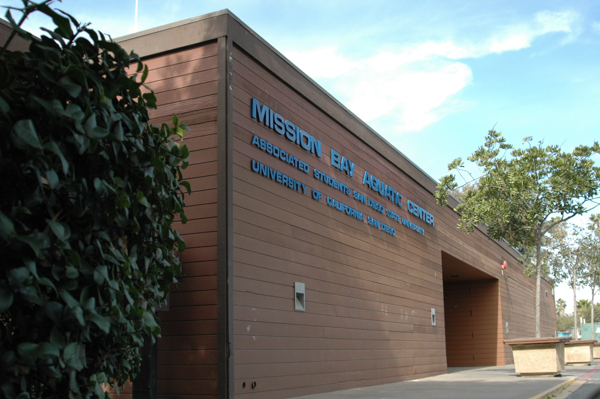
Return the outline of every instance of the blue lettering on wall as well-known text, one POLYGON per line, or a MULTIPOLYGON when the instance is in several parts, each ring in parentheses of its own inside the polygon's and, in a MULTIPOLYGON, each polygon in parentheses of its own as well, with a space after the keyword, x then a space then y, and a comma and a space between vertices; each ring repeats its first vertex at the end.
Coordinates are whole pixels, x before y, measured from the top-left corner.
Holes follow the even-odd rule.
POLYGON ((377 220, 369 216, 368 215, 367 220, 368 224, 377 228, 378 230, 380 226, 380 222, 377 220))
POLYGON ((360 212, 353 208, 335 199, 328 196, 327 199, 327 204, 332 207, 344 213, 361 221, 364 221, 364 216, 362 212, 360 212))
POLYGON ((374 176, 365 171, 363 178, 363 185, 366 185, 374 191, 380 195, 387 198, 392 202, 401 207, 403 206, 402 199, 402 195, 396 190, 374 176))
POLYGON ((385 224, 385 223, 379 221, 369 216, 367 218, 367 223, 372 226, 391 235, 395 236, 396 232, 394 228, 385 224))
POLYGON ((434 216, 417 205, 413 202, 409 200, 407 202, 407 210, 412 214, 418 217, 429 225, 434 226, 434 216))
POLYGON ((394 228, 383 223, 381 223, 381 230, 393 236, 397 235, 396 234, 396 232, 394 228))
POLYGON ((320 201, 322 197, 322 193, 314 189, 313 188, 311 194, 313 199, 317 201, 320 201))
POLYGON ((377 211, 381 213, 385 212, 384 211, 384 207, 382 205, 371 199, 368 199, 368 206, 371 207, 377 211))
POLYGON ((356 165, 349 160, 345 157, 340 155, 337 151, 331 149, 331 165, 347 174, 351 177, 353 176, 354 169, 356 165))
POLYGON ((402 224, 407 227, 415 231, 420 234, 424 235, 424 229, 411 222, 404 218, 402 218, 402 224))
POLYGON ((291 189, 302 193, 303 195, 306 191, 306 185, 290 177, 257 161, 253 159, 251 161, 251 166, 253 171, 279 183, 291 189))
POLYGON ((285 120, 280 114, 276 113, 265 105, 261 105, 257 99, 251 98, 251 116, 255 119, 279 134, 286 137, 290 141, 301 147, 305 150, 314 154, 320 158, 322 157, 321 142, 288 120, 285 120))
POLYGON ((357 201, 364 203, 362 204, 367 204, 367 197, 363 194, 355 190, 353 190, 353 195, 354 199, 359 200, 357 201))
POLYGON ((344 184, 324 173, 315 168, 313 171, 314 178, 330 186, 331 187, 340 191, 349 196, 351 191, 348 186, 344 184))
POLYGON ((397 221, 398 222, 400 222, 400 216, 394 212, 388 209, 386 209, 386 215, 390 218, 397 221))
POLYGON ((260 149, 275 157, 283 162, 287 163, 305 173, 309 173, 309 165, 296 157, 279 148, 271 143, 261 138, 256 135, 254 135, 251 143, 260 149))
MULTIPOLYGON (((252 118, 303 149, 322 158, 322 145, 320 141, 296 125, 254 98, 251 98, 251 114, 252 118)), ((349 186, 315 168, 313 172, 314 178, 331 187, 349 196, 393 220, 423 235, 425 230, 394 212, 366 195, 356 190, 351 190, 349 186)), ((251 143, 255 147, 305 173, 310 173, 309 164, 257 135, 253 135, 251 143)), ((250 166, 254 172, 274 181, 302 194, 306 193, 307 185, 253 159, 250 166)), ((403 197, 401 193, 378 178, 365 170, 361 183, 399 207, 403 207, 403 197)), ((357 165, 335 150, 330 148, 332 166, 352 177, 357 165)), ((327 205, 363 222, 365 214, 327 195, 326 199, 327 205)), ((429 225, 435 226, 435 220, 433 215, 412 201, 407 199, 406 203, 408 212, 422 220, 429 225)), ((391 235, 395 236, 396 232, 394 228, 369 216, 366 223, 391 235)), ((311 196, 314 200, 319 201, 326 196, 321 192, 312 188, 311 196)))

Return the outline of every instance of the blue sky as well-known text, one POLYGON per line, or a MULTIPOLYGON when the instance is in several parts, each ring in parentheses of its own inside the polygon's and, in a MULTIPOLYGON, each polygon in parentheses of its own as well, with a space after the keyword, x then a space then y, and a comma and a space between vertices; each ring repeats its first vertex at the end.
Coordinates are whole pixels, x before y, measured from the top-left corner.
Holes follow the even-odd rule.
MULTIPOLYGON (((579 144, 590 144, 600 137, 599 99, 600 95, 600 1, 506 1, 502 2, 486 1, 310 1, 229 1, 139 0, 138 30, 143 30, 225 8, 229 9, 436 180, 447 172, 446 165, 457 156, 465 157, 482 144, 487 130, 494 127, 503 132, 511 143, 520 144, 522 138, 529 136, 549 144, 560 144, 566 151, 579 144)), ((135 0, 105 1, 65 0, 55 6, 72 14, 81 21, 91 21, 94 28, 118 37, 135 31, 135 0)), ((44 21, 34 18, 24 26, 34 32, 44 21)), ((0 4, 15 6, 21 3, 17 0, 0 0, 0 4)))
MULTIPOLYGON (((436 180, 447 173, 447 166, 456 156, 465 158, 483 143, 486 132, 495 126, 511 143, 519 145, 526 135, 569 150, 580 144, 591 144, 600 137, 600 1, 407 1, 399 0, 341 1, 313 0, 243 1, 139 0, 137 30, 143 30, 227 8, 436 180)), ((92 22, 92 27, 116 37, 135 32, 135 0, 64 0, 54 6, 73 15, 82 22, 92 22)), ((35 33, 44 21, 33 17, 24 27, 35 33)), ((0 0, 1 5, 20 6, 20 1, 0 0)), ((567 300, 573 296, 567 291, 556 295, 567 300)))

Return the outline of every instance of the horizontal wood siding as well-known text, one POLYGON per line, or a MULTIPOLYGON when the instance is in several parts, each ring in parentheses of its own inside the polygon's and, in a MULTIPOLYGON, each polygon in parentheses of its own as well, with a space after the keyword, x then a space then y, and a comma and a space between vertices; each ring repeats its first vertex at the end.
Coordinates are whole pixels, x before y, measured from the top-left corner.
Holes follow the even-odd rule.
MULTIPOLYGON (((361 207, 351 198, 311 177, 315 167, 384 205, 386 199, 368 193, 358 180, 365 169, 406 193, 412 189, 411 200, 423 202, 417 191, 374 152, 355 140, 344 130, 263 69, 249 57, 236 49, 234 56, 233 94, 234 98, 234 287, 235 397, 278 398, 411 379, 446 371, 442 280, 439 251, 430 247, 426 238, 394 222, 397 236, 393 237, 310 198, 310 190, 314 188, 392 226, 392 221, 374 210, 361 207), (323 157, 319 160, 250 118, 250 100, 254 96, 323 142, 323 157), (254 133, 310 164, 310 175, 280 161, 250 144, 254 133), (304 195, 257 174, 249 168, 252 158, 308 185, 304 195), (330 167, 330 145, 357 164, 353 179, 330 167), (306 283, 306 312, 294 312, 294 285, 296 281, 306 283), (431 327, 430 314, 432 306, 438 309, 438 327, 431 327)), ((394 212, 414 221, 401 207, 394 212)))
POLYGON ((517 337, 535 337, 535 325, 529 322, 534 319, 534 290, 531 288, 522 286, 514 279, 509 276, 508 281, 509 298, 511 309, 511 319, 509 322, 509 330, 512 328, 517 337))
MULTIPOLYGON (((283 398, 424 377, 446 372, 447 363, 466 362, 471 353, 484 364, 512 363, 511 347, 501 344, 504 339, 534 336, 534 279, 524 276, 518 253, 506 243, 488 240, 484 225, 468 235, 457 230, 459 215, 449 206, 439 207, 432 197, 437 183, 335 100, 226 10, 122 38, 120 43, 146 57, 151 70, 147 83, 155 90, 160 108, 151 114, 154 124, 170 123, 173 112, 193 129, 185 139, 192 153, 185 175, 194 193, 186 198, 188 223, 176 225, 189 247, 183 254, 184 274, 171 296, 171 309, 161 314, 164 338, 159 343, 159 390, 161 398, 226 397, 233 379, 235 396, 247 398, 283 398), (322 142, 322 158, 309 153, 251 117, 250 102, 253 97, 322 142), (424 229, 423 236, 313 177, 315 168, 424 229), (310 165, 308 174, 251 144, 254 134, 310 165), (402 193, 402 206, 398 207, 363 184, 365 171, 402 193), (252 159, 306 186, 306 192, 299 192, 251 170, 252 159), (406 210, 408 199, 435 216, 435 226, 430 226, 406 210), (294 311, 294 282, 306 283, 306 312, 294 311), (352 177, 332 166, 332 148, 355 165, 352 177), (365 214, 362 222, 327 205, 328 196, 365 214), (447 275, 458 265, 471 275, 452 287, 447 275), (396 229, 393 236, 365 223, 369 216, 396 229), (456 313, 451 302, 474 309, 473 319, 456 313), (465 283, 472 287, 472 295, 463 297, 465 283), (431 310, 436 309, 437 326, 431 324, 431 310), (321 199, 310 198, 313 189, 324 195, 321 199), (460 347, 469 331, 474 339, 460 347), (220 278, 217 286, 217 240, 220 278)), ((557 327, 551 286, 542 281, 542 336, 554 336, 557 327)))
POLYGON ((191 130, 185 133, 184 142, 190 150, 190 166, 183 171, 184 179, 191 183, 192 194, 185 196, 187 223, 176 222, 176 228, 185 240, 187 248, 182 254, 183 274, 170 293, 170 307, 168 311, 159 313, 163 337, 158 340, 158 395, 162 398, 217 398, 217 181, 217 43, 212 43, 144 60, 149 67, 148 86, 153 89, 157 97, 158 109, 150 114, 153 124, 170 123, 174 112, 182 122, 188 124, 191 130))
MULTIPOLYGON (((505 330, 505 323, 508 322, 509 328, 509 333, 504 335, 505 339, 535 337, 535 277, 527 278, 521 273, 512 273, 507 277, 505 277, 503 286, 506 287, 506 293, 503 292, 503 325, 505 330)), ((552 288, 547 282, 542 281, 541 294, 541 333, 542 337, 549 337, 556 336, 557 329, 554 298, 552 288)), ((506 345, 505 349, 506 363, 513 363, 512 351, 510 346, 506 345)))
MULTIPOLYGON (((235 390, 236 397, 281 398, 424 377, 446 372, 446 336, 441 251, 476 267, 498 281, 494 283, 482 283, 478 288, 483 326, 473 330, 478 338, 473 345, 480 364, 503 364, 506 360, 502 329, 503 320, 512 310, 502 306, 507 299, 508 290, 499 266, 507 258, 520 287, 532 287, 532 280, 522 276, 522 265, 500 245, 490 241, 480 229, 469 235, 457 231, 458 215, 448 207, 440 208, 430 193, 343 127, 277 78, 238 47, 233 51, 233 157, 235 390), (257 99, 322 142, 322 158, 316 157, 251 117, 251 98, 257 99), (420 235, 313 177, 316 168, 425 229, 425 235, 420 235), (402 193, 404 206, 399 208, 361 183, 365 170, 402 193), (254 134, 310 165, 309 175, 251 144, 254 134), (303 194, 251 170, 252 159, 307 185, 303 194), (318 202, 310 197, 313 188, 364 213, 365 223, 327 206, 324 198, 318 202), (331 148, 356 164, 353 178, 331 166, 331 148), (408 199, 435 215, 435 227, 430 226, 405 210, 408 199), (294 312, 294 282, 306 283, 306 312, 294 312), (394 237, 367 224, 367 215, 396 228, 394 237), (436 308, 437 326, 431 326, 430 308, 436 308), (494 309, 495 317, 484 316, 488 309, 494 309)), ((545 324, 552 324, 549 315, 545 324)))

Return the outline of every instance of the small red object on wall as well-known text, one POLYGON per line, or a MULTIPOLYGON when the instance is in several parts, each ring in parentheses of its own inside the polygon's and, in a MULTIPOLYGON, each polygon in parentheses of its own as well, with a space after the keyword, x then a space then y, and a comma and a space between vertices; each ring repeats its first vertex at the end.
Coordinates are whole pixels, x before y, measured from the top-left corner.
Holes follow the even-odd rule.
POLYGON ((504 275, 504 269, 508 268, 507 267, 507 263, 505 260, 502 265, 502 275, 504 275))

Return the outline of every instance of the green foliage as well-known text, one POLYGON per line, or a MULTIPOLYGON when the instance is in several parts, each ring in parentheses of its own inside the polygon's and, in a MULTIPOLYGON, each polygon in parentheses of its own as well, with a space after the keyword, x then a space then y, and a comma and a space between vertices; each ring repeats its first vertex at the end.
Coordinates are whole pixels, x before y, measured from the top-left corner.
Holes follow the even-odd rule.
POLYGON ((571 331, 572 330, 574 326, 573 319, 572 315, 557 315, 557 330, 563 332, 571 331))
POLYGON ((556 300, 556 310, 557 314, 561 314, 565 312, 565 307, 566 309, 567 304, 565 300, 561 298, 560 298, 556 300))
POLYGON ((600 239, 600 214, 595 214, 590 216, 590 220, 588 225, 588 229, 595 233, 596 238, 600 239))
MULTIPOLYGON (((581 310, 587 309, 591 307, 591 301, 586 299, 581 299, 577 301, 577 307, 578 311, 583 311, 581 310)), ((589 321, 590 319, 588 318, 587 320, 589 321)))
MULTIPOLYGON (((597 259, 598 245, 594 245, 595 235, 588 229, 584 229, 577 226, 567 223, 562 225, 555 225, 549 232, 548 246, 552 255, 552 263, 559 269, 563 271, 565 277, 573 291, 573 296, 576 302, 577 287, 585 286, 589 286, 595 289, 598 280, 597 259)), ((591 319, 591 303, 587 300, 578 300, 576 308, 573 313, 574 325, 576 328, 581 316, 589 322, 591 319), (582 310, 586 315, 581 314, 582 310)), ((599 317, 595 313, 594 318, 599 317)))
MULTIPOLYGON (((479 167, 483 172, 474 189, 468 191, 463 204, 459 204, 456 210, 461 214, 459 228, 471 233, 481 222, 487 226, 489 237, 496 239, 505 239, 513 246, 519 248, 535 246, 551 225, 542 228, 552 215, 558 216, 559 222, 587 211, 585 202, 597 196, 600 190, 600 167, 596 167, 591 157, 594 153, 600 153, 600 147, 597 142, 592 146, 579 146, 571 153, 563 152, 559 146, 544 146, 542 142, 532 146, 530 137, 523 140, 529 145, 524 149, 514 148, 502 137, 502 133, 490 130, 487 135, 485 145, 477 149, 468 159, 479 167)), ((435 195, 437 202, 444 206, 447 202, 447 196, 450 191, 458 188, 454 175, 447 175, 442 178, 435 195)), ((464 168, 464 162, 459 158, 449 165, 449 171, 464 168)))
POLYGON ((592 233, 582 235, 584 236, 580 238, 578 251, 580 255, 580 259, 584 273, 582 277, 581 285, 587 286, 595 290, 600 284, 600 239, 592 233))
POLYGON ((550 261, 554 267, 562 272, 562 277, 568 281, 571 287, 582 286, 585 282, 585 278, 588 272, 587 266, 589 262, 587 249, 588 249, 587 243, 589 236, 586 231, 575 225, 566 223, 561 225, 555 225, 544 238, 544 243, 546 246, 546 252, 549 252, 550 261))
POLYGON ((472 183, 465 183, 465 184, 455 189, 450 191, 450 194, 456 199, 461 202, 465 202, 466 198, 468 192, 472 190, 476 187, 476 184, 472 183))
MULTIPOLYGON (((524 139, 525 149, 515 148, 505 140, 501 133, 490 129, 484 145, 478 148, 468 159, 480 169, 482 174, 475 182, 475 188, 467 191, 463 201, 455 209, 461 215, 458 227, 470 234, 479 224, 487 225, 489 238, 505 240, 514 247, 529 255, 536 278, 536 336, 540 337, 540 280, 543 273, 544 254, 542 250, 544 237, 555 226, 588 211, 587 204, 595 199, 600 191, 600 167, 595 166, 592 155, 600 153, 600 147, 597 142, 590 146, 579 146, 571 153, 565 152, 558 146, 545 146, 540 142, 534 146, 530 137, 524 139)), ((458 188, 454 175, 450 174, 441 178, 435 196, 438 203, 443 206, 447 204, 447 195, 458 188)), ((464 168, 464 162, 459 157, 449 165, 449 170, 459 171, 464 168)))
MULTIPOLYGON (((578 313, 578 317, 584 319, 587 323, 591 323, 591 302, 588 300, 579 300, 577 305, 578 313)), ((600 304, 594 304, 594 323, 600 322, 600 304)))
POLYGON ((135 54, 128 54, 117 44, 66 14, 52 10, 46 2, 38 5, 24 0, 23 18, 17 23, 7 11, 7 17, 18 34, 30 38, 19 26, 31 12, 38 11, 50 17, 56 26, 38 41, 33 41, 27 53, 0 50, 0 172, 2 187, 0 202, 0 258, 3 266, 0 272, 0 396, 7 398, 78 398, 105 397, 100 384, 107 382, 121 384, 139 371, 139 352, 145 335, 160 336, 155 304, 162 302, 181 268, 176 252, 186 249, 183 240, 171 226, 177 214, 185 222, 182 185, 189 190, 189 184, 183 182, 180 169, 187 166, 188 148, 172 138, 188 128, 174 117, 174 128, 148 126, 148 108, 154 108, 156 100, 152 92, 142 89, 147 72, 135 54))

